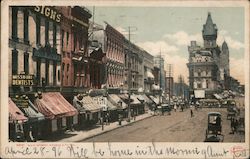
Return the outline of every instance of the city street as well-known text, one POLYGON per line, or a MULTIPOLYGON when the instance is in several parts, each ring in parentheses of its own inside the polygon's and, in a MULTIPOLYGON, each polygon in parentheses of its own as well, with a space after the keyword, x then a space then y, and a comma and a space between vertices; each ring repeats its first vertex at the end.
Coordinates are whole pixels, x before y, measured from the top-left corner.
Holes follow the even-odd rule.
POLYGON ((152 141, 161 142, 203 142, 205 139, 205 133, 207 126, 207 113, 217 111, 222 113, 222 133, 224 136, 224 142, 244 142, 246 136, 238 134, 230 134, 231 129, 230 126, 230 120, 226 120, 227 110, 224 108, 204 108, 194 112, 194 117, 191 118, 190 114, 190 110, 188 109, 183 112, 178 111, 176 112, 172 111, 170 116, 166 114, 163 116, 154 116, 132 124, 114 130, 95 137, 89 138, 79 142, 109 142, 148 142, 152 141))

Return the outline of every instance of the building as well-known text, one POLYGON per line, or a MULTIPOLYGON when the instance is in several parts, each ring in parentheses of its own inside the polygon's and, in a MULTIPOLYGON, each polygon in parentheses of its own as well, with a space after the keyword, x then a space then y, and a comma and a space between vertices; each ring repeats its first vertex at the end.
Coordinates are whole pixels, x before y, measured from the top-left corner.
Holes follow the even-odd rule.
POLYGON ((9 26, 10 30, 9 45, 9 96, 13 101, 28 118, 24 132, 29 132, 30 130, 34 132, 41 130, 43 130, 43 135, 50 132, 64 130, 72 126, 73 122, 73 116, 76 116, 78 112, 63 97, 60 93, 61 81, 61 33, 61 22, 63 18, 61 12, 54 7, 50 6, 32 6, 28 7, 20 6, 11 6, 9 13, 9 26), (32 112, 36 109, 46 118, 40 123, 38 123, 40 115, 37 112, 35 116, 37 120, 34 120, 32 112))
POLYGON ((197 45, 196 41, 191 41, 191 46, 188 46, 189 56, 189 63, 187 64, 189 71, 189 78, 190 94, 194 94, 194 90, 201 90, 205 91, 206 97, 212 97, 213 94, 221 91, 226 88, 227 83, 226 82, 228 77, 230 77, 229 62, 229 52, 228 47, 226 42, 224 41, 221 49, 216 42, 217 38, 217 32, 218 30, 216 24, 213 23, 212 18, 210 12, 208 14, 206 22, 203 26, 202 34, 204 43, 203 47, 197 45))
POLYGON ((145 93, 148 93, 152 91, 152 85, 154 84, 154 80, 155 78, 153 74, 154 64, 154 60, 153 62, 154 57, 152 55, 145 51, 143 51, 143 59, 144 75, 144 86, 143 88, 145 93))
POLYGON ((125 51, 125 64, 124 83, 124 89, 128 89, 129 85, 132 92, 138 92, 139 87, 140 88, 143 89, 143 83, 144 85, 143 78, 143 50, 137 46, 127 39, 126 38, 124 43, 125 51), (130 78, 128 77, 131 76, 130 78), (130 84, 128 83, 131 82, 130 84), (129 72, 130 70, 130 74, 129 72))
POLYGON ((173 77, 169 76, 171 77, 165 77, 165 95, 166 93, 169 97, 170 95, 170 99, 174 94, 174 82, 173 77))
POLYGON ((61 83, 61 59, 60 36, 60 30, 61 14, 55 9, 51 7, 10 7, 10 34, 9 45, 10 49, 9 60, 10 58, 9 67, 9 78, 10 94, 14 94, 18 92, 25 93, 31 93, 38 90, 43 91, 59 91, 61 83), (14 83, 13 77, 16 78, 14 75, 21 75, 19 74, 31 75, 32 83, 21 83, 23 84, 14 83), (53 17, 48 15, 53 13, 53 17))
POLYGON ((62 12, 63 17, 61 24, 61 34, 62 64, 61 62, 62 72, 61 76, 62 78, 62 92, 65 98, 72 103, 73 97, 74 94, 85 92, 91 87, 90 76, 90 62, 89 58, 90 56, 88 51, 89 43, 88 34, 89 24, 89 20, 92 16, 90 12, 86 8, 77 6, 70 7, 60 6, 55 7, 62 12))
POLYGON ((158 55, 154 57, 154 66, 158 67, 159 69, 159 85, 160 87, 164 92, 165 88, 165 81, 166 73, 164 69, 164 60, 162 56, 160 55, 158 55))
POLYGON ((119 88, 123 86, 124 84, 124 69, 125 61, 124 40, 124 36, 109 24, 106 21, 103 26, 99 24, 92 24, 93 26, 91 29, 91 36, 90 38, 92 42, 92 47, 99 48, 102 50, 102 64, 103 65, 99 66, 101 74, 100 75, 101 84, 105 84, 107 87, 112 88, 119 88))

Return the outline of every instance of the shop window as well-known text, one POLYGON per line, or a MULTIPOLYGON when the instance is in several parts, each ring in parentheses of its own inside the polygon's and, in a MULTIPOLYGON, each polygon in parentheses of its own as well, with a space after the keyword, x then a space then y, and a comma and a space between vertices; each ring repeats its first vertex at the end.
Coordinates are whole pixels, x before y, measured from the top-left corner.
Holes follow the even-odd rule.
POLYGON ((26 51, 24 54, 24 70, 25 74, 29 74, 29 55, 26 51))
POLYGON ((36 15, 36 44, 40 44, 41 40, 40 42, 41 38, 40 32, 41 28, 41 20, 39 16, 40 15, 36 15))
POLYGON ((14 75, 18 73, 18 52, 15 48, 13 51, 12 49, 12 74, 14 75))
POLYGON ((12 7, 12 39, 14 40, 18 40, 17 35, 17 33, 18 29, 17 31, 18 25, 17 19, 18 7, 12 7))

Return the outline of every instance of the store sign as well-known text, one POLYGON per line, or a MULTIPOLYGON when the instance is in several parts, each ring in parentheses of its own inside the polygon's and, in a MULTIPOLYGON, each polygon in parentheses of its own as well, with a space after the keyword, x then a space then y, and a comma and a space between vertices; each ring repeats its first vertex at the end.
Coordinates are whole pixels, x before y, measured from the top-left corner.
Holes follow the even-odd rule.
POLYGON ((12 78, 12 85, 15 86, 33 86, 34 84, 34 76, 32 75, 24 75, 18 74, 20 75, 13 75, 12 78))
POLYGON ((61 19, 62 15, 57 11, 50 7, 46 6, 35 6, 34 8, 34 12, 35 11, 45 16, 46 17, 59 23, 60 21, 61 23, 61 19))
POLYGON ((29 102, 28 101, 30 100, 26 99, 21 99, 23 98, 18 99, 14 98, 15 99, 12 99, 15 104, 20 108, 28 108, 29 106, 29 102))

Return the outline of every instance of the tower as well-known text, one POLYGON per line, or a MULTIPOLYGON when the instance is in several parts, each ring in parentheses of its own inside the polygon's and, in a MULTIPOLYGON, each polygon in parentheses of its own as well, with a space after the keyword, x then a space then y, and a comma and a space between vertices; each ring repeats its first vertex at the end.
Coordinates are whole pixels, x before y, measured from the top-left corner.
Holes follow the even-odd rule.
POLYGON ((216 46, 217 32, 217 28, 216 24, 214 24, 211 17, 211 13, 209 12, 208 11, 207 21, 206 19, 206 24, 203 25, 202 35, 203 35, 204 44, 204 48, 215 48, 216 46))
POLYGON ((224 73, 228 76, 230 76, 229 63, 229 51, 227 43, 224 41, 222 45, 222 54, 221 52, 220 58, 221 68, 224 68, 224 73))

